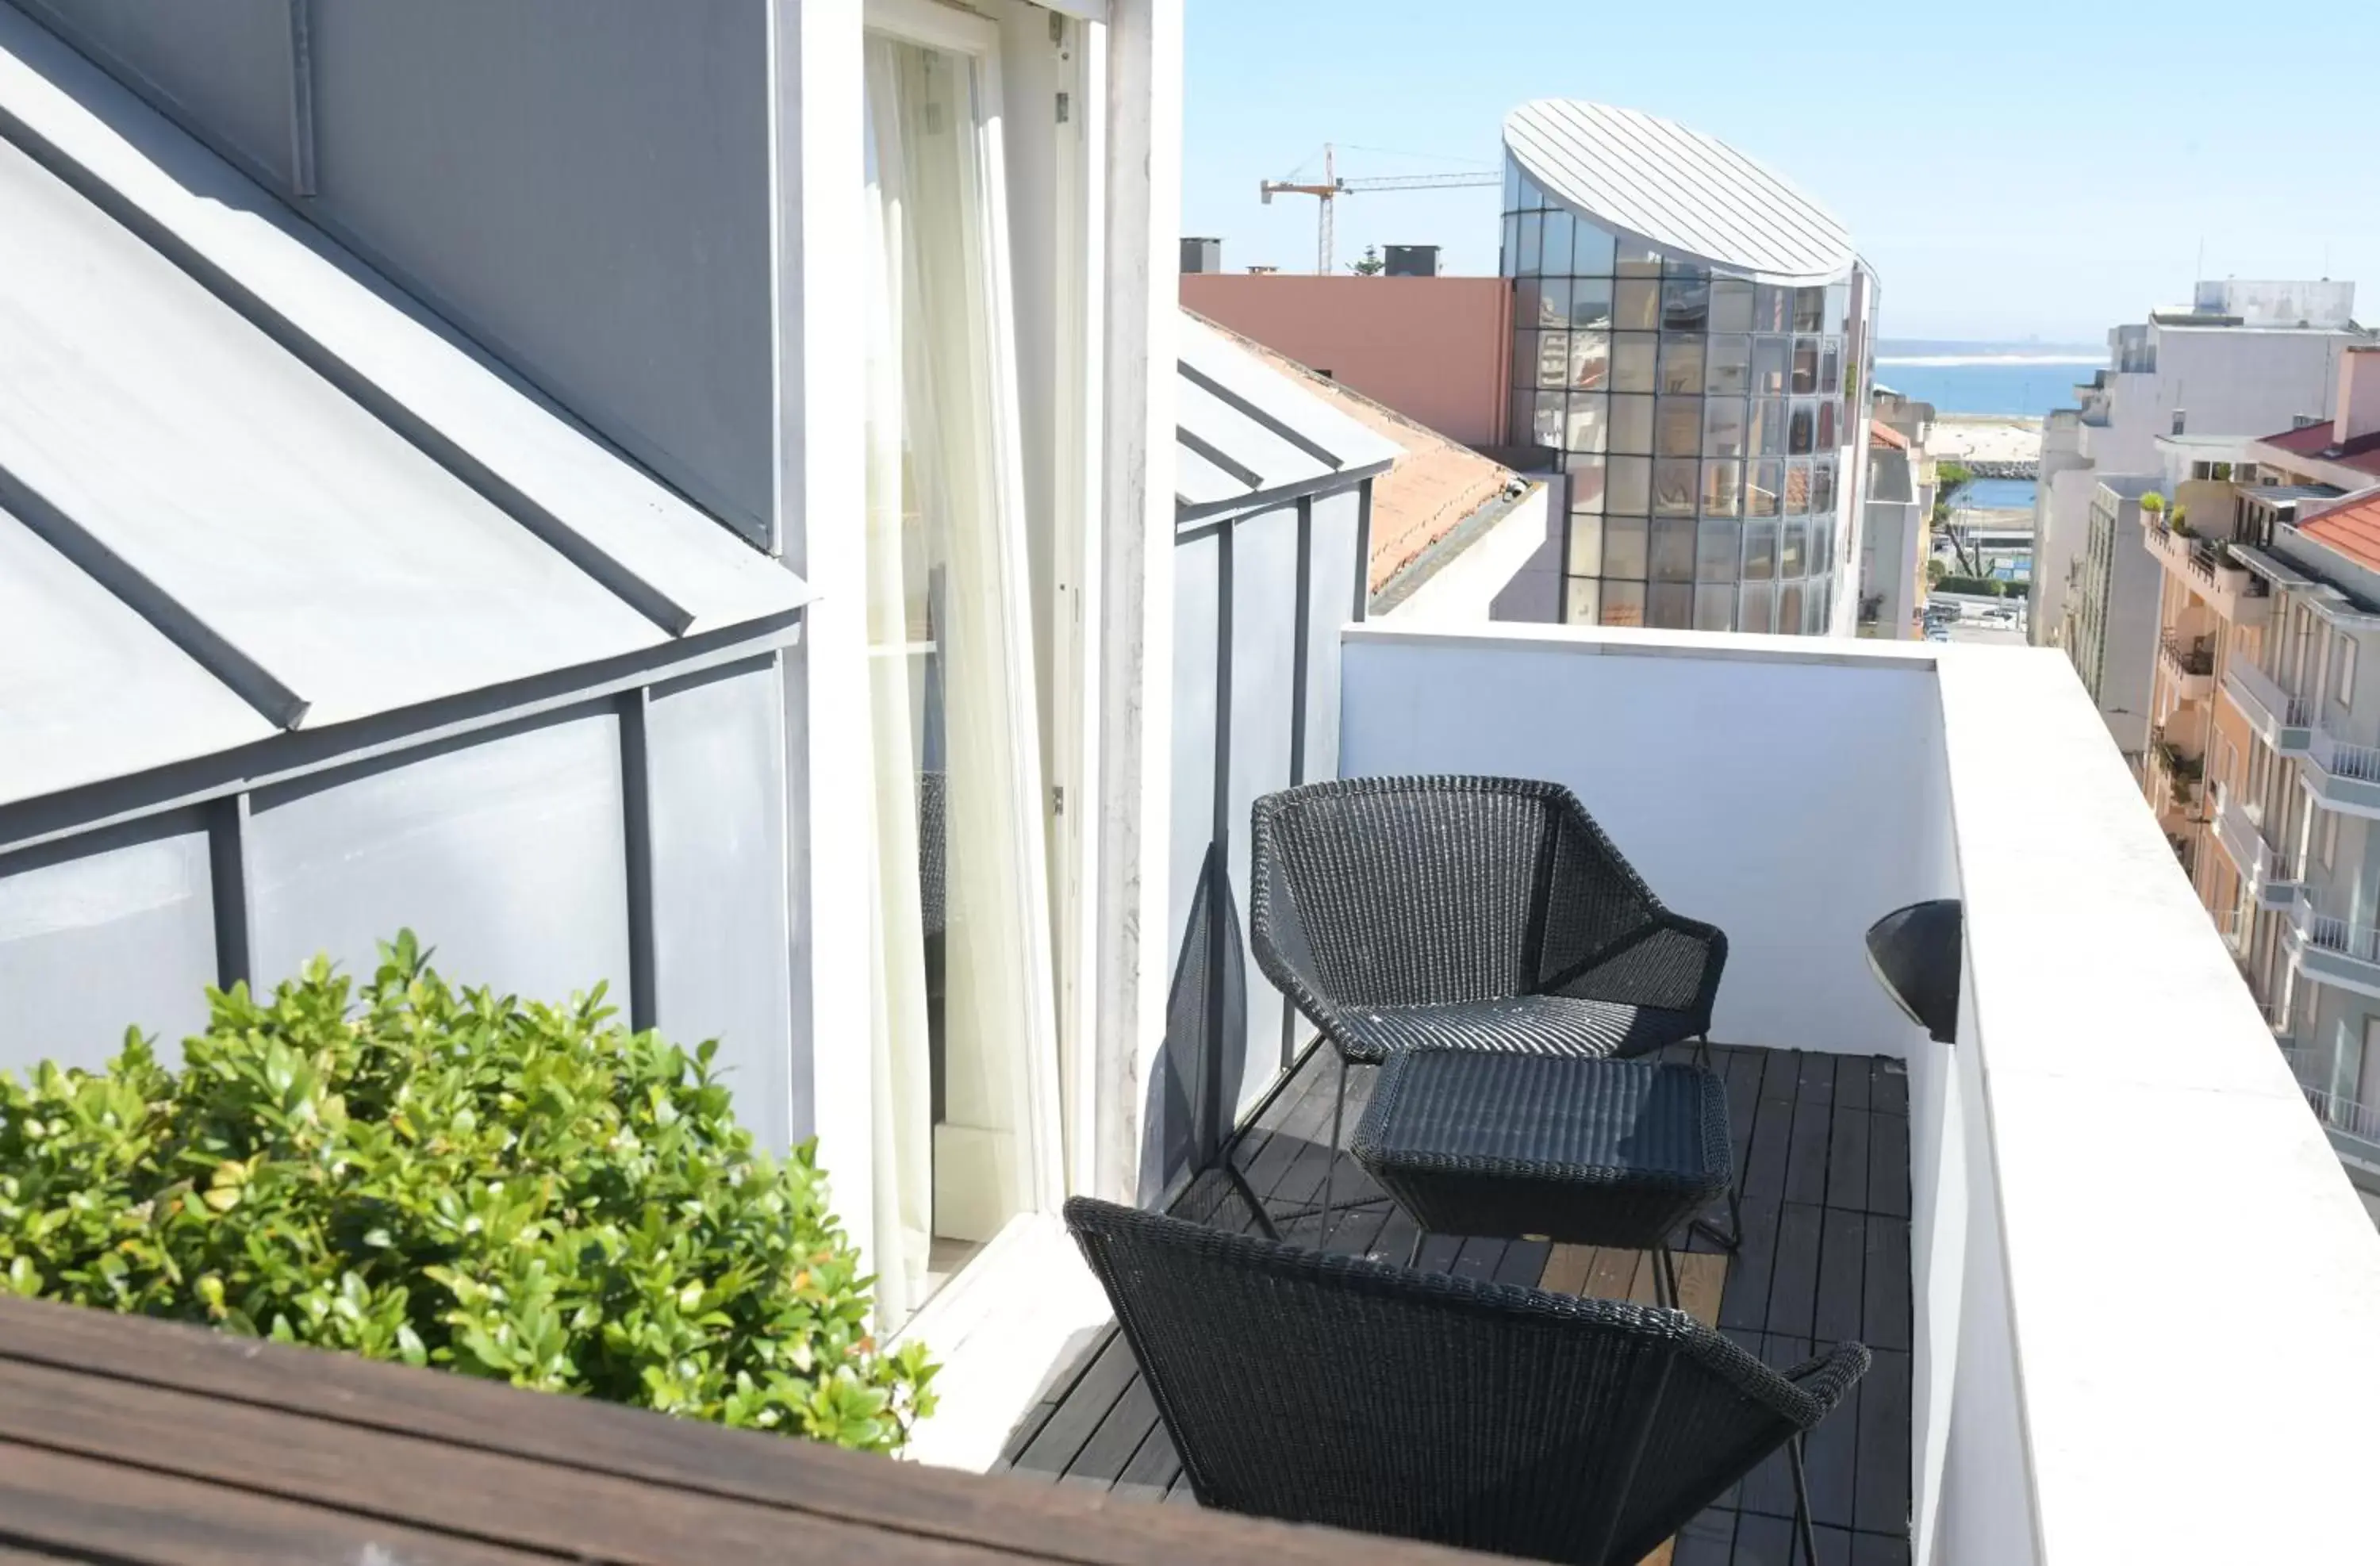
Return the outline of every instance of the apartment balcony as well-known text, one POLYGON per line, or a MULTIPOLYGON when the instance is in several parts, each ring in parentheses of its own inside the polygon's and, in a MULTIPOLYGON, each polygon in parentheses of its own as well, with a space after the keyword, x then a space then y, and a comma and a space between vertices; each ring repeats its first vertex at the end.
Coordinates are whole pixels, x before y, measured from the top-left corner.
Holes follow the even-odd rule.
POLYGON ((2180 832, 2191 823, 2204 819, 2197 813, 2203 789, 2204 758, 2163 725, 2151 729, 2150 744, 2144 758, 2149 800, 2168 832, 2180 832))
MULTIPOLYGON (((1391 623, 1345 629, 1336 771, 1344 776, 1449 771, 1551 777, 1573 787, 1668 905, 1726 929, 1730 948, 1715 1024, 1746 1213, 1743 1249, 1685 1258, 1722 1330, 1774 1361, 1864 1335, 1877 1355, 1849 1423, 1823 1426, 1809 1449, 1820 1559, 2029 1565, 2353 1558, 2363 1538, 2353 1521, 2273 1498, 2364 1483, 2360 1413, 2380 1401, 2380 1356, 2340 1354, 2338 1344, 2380 1337, 2380 1241, 2274 1044, 2271 1026, 2159 835, 2096 712, 2056 652, 1523 626, 1407 629, 1391 623), (2209 1215, 2250 1236, 2260 1253, 2320 1259, 2290 1281, 2289 1310, 2324 1327, 2259 1339, 2254 1376, 2177 1377, 2205 1354, 2204 1313, 2110 1307, 2108 1297, 2204 1299, 2209 1215), (1870 973, 1863 934, 1886 911, 1942 895, 1961 899, 1966 934, 1957 1044, 1936 1044, 1894 1007, 1870 973), (2120 1203, 2120 1243, 2092 1206, 2120 1203), (2221 1158, 2173 1159, 2175 1146, 2223 1148, 2221 1158)), ((1118 1498, 1186 1499, 1177 1454, 1121 1340, 1093 1333, 994 1441, 998 1466, 1118 1498)), ((1331 1063, 1310 1055, 1247 1108, 1221 1156, 1299 1243, 1402 1263, 1415 1233, 1330 1144, 1331 1063), (1325 1178, 1349 1205, 1326 1232, 1312 1213, 1325 1178)), ((1419 1266, 1579 1294, 1632 1295, 1647 1279, 1635 1256, 1446 1235, 1424 1238, 1419 1266)), ((1679 1534, 1680 1563, 1783 1560, 1788 1499, 1766 1469, 1679 1534)), ((1220 1177, 1175 1186, 1188 1209, 1238 1226, 1220 1177)))
POLYGON ((2326 724, 2317 723, 2313 729, 2306 752, 2305 781, 2319 801, 2328 808, 2368 818, 2380 817, 2380 747, 2351 744, 2338 738, 2326 724))
POLYGON ((2226 544, 2170 527, 2158 514, 2143 513, 2143 543, 2168 572, 2181 578, 2227 622, 2258 627, 2269 622, 2272 603, 2271 584, 2238 563, 2226 544))
POLYGON ((2235 656, 2226 662, 2222 681, 2223 690, 2261 739, 2283 755, 2304 755, 2312 739, 2312 706, 2305 698, 2289 694, 2268 673, 2247 658, 2235 656))
POLYGON ((2214 688, 2214 654, 2212 638, 2204 637, 2184 638, 2168 629, 2160 635, 2159 659, 2181 702, 2201 702, 2211 696, 2214 688))
POLYGON ((2286 868, 2286 856, 2268 841, 2263 832, 2260 810, 2219 788, 2211 821, 2213 835, 2261 907, 2277 910, 2294 906, 2303 888, 2286 868))
POLYGON ((2303 978, 2380 999, 2380 929, 2316 911, 2310 896, 2296 901, 2283 936, 2285 949, 2303 978))

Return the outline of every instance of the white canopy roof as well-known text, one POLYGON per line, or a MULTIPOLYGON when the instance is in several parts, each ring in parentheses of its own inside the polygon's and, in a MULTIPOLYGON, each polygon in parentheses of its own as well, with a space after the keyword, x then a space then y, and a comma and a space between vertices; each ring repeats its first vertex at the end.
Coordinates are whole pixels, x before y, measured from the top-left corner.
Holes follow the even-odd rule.
POLYGON ((0 805, 230 749, 288 729, 317 728, 658 649, 686 637, 789 616, 809 596, 802 581, 603 444, 394 287, 32 25, 0 7, 0 805))
POLYGON ((1403 450, 1301 388, 1206 322, 1185 312, 1181 321, 1177 399, 1176 515, 1184 523, 1213 516, 1266 509, 1297 497, 1348 488, 1386 469, 1403 455, 1403 450))
POLYGON ((1526 103, 1508 115, 1504 127, 1505 148, 1550 199, 1614 232, 1635 235, 1670 252, 1743 271, 1771 282, 1804 284, 1831 281, 1846 273, 1855 257, 1848 233, 1833 216, 1780 177, 1714 138, 1640 111, 1574 100, 1544 99, 1526 103))

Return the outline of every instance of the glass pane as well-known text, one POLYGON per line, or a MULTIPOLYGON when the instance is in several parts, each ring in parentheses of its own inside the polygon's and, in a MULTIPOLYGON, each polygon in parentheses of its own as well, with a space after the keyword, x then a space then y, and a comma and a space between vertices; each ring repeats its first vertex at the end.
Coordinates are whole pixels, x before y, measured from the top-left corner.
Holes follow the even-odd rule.
POLYGON ((1500 274, 1508 277, 1513 276, 1518 269, 1519 245, 1519 218, 1517 213, 1508 213, 1503 219, 1502 239, 1500 253, 1500 274))
POLYGON ((1732 586, 1713 589, 1706 588, 1696 591, 1694 629, 1708 632, 1728 632, 1732 630, 1736 591, 1732 586))
POLYGON ((1568 569, 1572 576, 1586 577, 1599 576, 1603 569, 1603 520, 1599 516, 1573 515, 1570 522, 1568 569))
POLYGON ((1811 504, 1813 512, 1832 515, 1835 509, 1836 463, 1832 456, 1821 456, 1814 460, 1811 504))
POLYGON ((1712 274, 1707 263, 1689 259, 1675 257, 1664 257, 1664 277, 1706 283, 1712 274))
POLYGON ((1621 329, 1652 331, 1659 326, 1660 289, 1658 282, 1646 279, 1623 277, 1614 285, 1614 324, 1621 329))
POLYGON ((1747 583, 1740 591, 1741 611, 1738 629, 1747 633, 1767 633, 1773 630, 1775 602, 1773 583, 1763 582, 1755 585, 1747 583))
POLYGON ((1757 395, 1783 395, 1786 390, 1790 358, 1790 341, 1779 336, 1763 336, 1755 339, 1752 376, 1752 390, 1757 395))
POLYGON ((1810 399, 1796 399, 1791 403, 1787 442, 1788 455, 1801 455, 1809 453, 1814 449, 1815 431, 1815 403, 1810 399))
POLYGON ((1809 636, 1824 635, 1826 628, 1826 614, 1830 600, 1828 583, 1814 580, 1804 589, 1803 634, 1809 636))
POLYGON ((1608 449, 1616 453, 1650 455, 1653 449, 1654 397, 1621 395, 1610 397, 1608 449))
POLYGON ((1663 326, 1665 330, 1700 333, 1708 329, 1709 283, 1698 279, 1672 277, 1663 285, 1663 326))
POLYGON ((1650 458, 1640 456, 1614 456, 1606 460, 1606 513, 1642 516, 1650 511, 1650 458))
POLYGON ((1709 330, 1715 333, 1747 333, 1754 329, 1755 285, 1747 282, 1722 280, 1712 283, 1710 290, 1709 330))
POLYGON ((1751 358, 1753 339, 1747 335, 1713 335, 1707 339, 1706 364, 1706 392, 1714 395, 1744 395, 1751 388, 1751 358))
POLYGON ((1843 390, 1841 355, 1841 341, 1837 338, 1826 338, 1822 342, 1817 390, 1823 395, 1832 396, 1840 395, 1843 390))
POLYGON ((1817 285, 1803 285, 1793 290, 1791 330, 1797 333, 1817 333, 1825 330, 1825 287, 1817 285))
POLYGON ((1565 458, 1563 465, 1568 479, 1568 508, 1573 513, 1599 514, 1604 508, 1606 469, 1601 457, 1571 455, 1565 458))
POLYGON ((1699 465, 1694 458, 1657 460, 1653 466, 1654 512, 1661 516, 1692 516, 1696 511, 1699 488, 1699 465))
POLYGON ((1792 340, 1792 365, 1790 390, 1796 395, 1815 395, 1818 389, 1818 346, 1815 338, 1802 337, 1792 340))
POLYGON ((1820 400, 1817 407, 1818 415, 1815 450, 1819 452, 1833 452, 1840 443, 1838 433, 1838 413, 1840 404, 1830 396, 1820 400))
POLYGON ((1541 246, 1541 270, 1548 275, 1568 275, 1572 269, 1572 218, 1567 210, 1548 211, 1544 215, 1541 246))
POLYGON ((1740 457, 1748 454, 1747 404, 1737 398, 1711 397, 1705 402, 1703 453, 1706 456, 1740 457))
POLYGON ((1657 455, 1668 457, 1693 457, 1700 455, 1702 430, 1702 399, 1698 396, 1663 396, 1658 399, 1655 452, 1657 455))
POLYGON ((1810 477, 1810 466, 1807 458, 1791 458, 1787 463, 1784 491, 1784 510, 1788 516, 1805 515, 1808 509, 1810 477))
POLYGON ((1706 461, 1704 467, 1704 486, 1702 511, 1706 516, 1730 517, 1740 515, 1744 466, 1739 460, 1706 461))
POLYGON ((1779 574, 1781 578, 1790 582, 1807 575, 1807 518, 1790 516, 1784 522, 1780 536, 1779 574))
POLYGON ((1535 416, 1535 391, 1524 387, 1516 389, 1512 394, 1507 438, 1515 444, 1530 443, 1535 416))
POLYGON ((1610 371, 1611 334, 1603 331, 1581 330, 1571 333, 1571 382, 1574 388, 1597 391, 1609 385, 1610 371))
POLYGON ((1576 224, 1573 263, 1574 271, 1582 275, 1610 276, 1615 258, 1615 243, 1613 235, 1581 218, 1576 224))
POLYGON ((1692 580, 1694 569, 1695 525, 1690 518, 1657 517, 1651 522, 1649 575, 1656 580, 1675 582, 1692 580))
POLYGON ((1654 628, 1684 630, 1692 626, 1694 588, 1689 584, 1669 584, 1656 583, 1649 589, 1645 624, 1654 628))
POLYGON ((1695 575, 1699 581, 1732 583, 1736 579, 1741 546, 1741 525, 1733 521, 1705 519, 1697 525, 1695 575))
POLYGON ((1660 340, 1660 390, 1666 393, 1699 395, 1703 389, 1706 339, 1702 335, 1665 333, 1660 340))
POLYGON ((1513 286, 1513 319, 1517 328, 1533 329, 1545 324, 1541 304, 1543 282, 1536 278, 1522 278, 1515 281, 1513 286))
POLYGON ((1611 386, 1614 391, 1651 393, 1657 389, 1658 338, 1650 334, 1621 332, 1611 336, 1611 386))
POLYGON ((1621 278, 1658 279, 1661 268, 1659 250, 1640 241, 1621 240, 1615 246, 1615 274, 1621 278))
POLYGON ((1572 325, 1582 328, 1609 328, 1612 323, 1613 285, 1608 278, 1578 278, 1572 285, 1572 325))
POLYGON ((1763 333, 1783 333, 1791 329, 1791 288, 1764 284, 1755 285, 1754 331, 1763 333))
POLYGON ((1540 273, 1540 244, 1542 233, 1542 214, 1533 212, 1524 212, 1520 224, 1519 270, 1524 275, 1540 273))
POLYGON ((1565 612, 1565 624, 1593 625, 1598 622, 1600 583, 1591 579, 1574 580, 1567 582, 1565 612))
POLYGON ((1564 388, 1569 383, 1569 333, 1550 330, 1537 333, 1536 382, 1541 388, 1564 388))
POLYGON ((1753 519, 1745 521, 1742 576, 1746 581, 1768 580, 1775 577, 1779 523, 1773 520, 1753 519))
POLYGON ((1607 579, 1601 585, 1601 624, 1608 626, 1640 626, 1645 624, 1645 588, 1642 582, 1607 579))
POLYGON ((1562 444, 1564 450, 1572 453, 1600 454, 1607 449, 1609 416, 1607 397, 1601 393, 1573 393, 1570 395, 1567 428, 1562 444))
POLYGON ((1565 395, 1558 391, 1541 391, 1536 394, 1532 427, 1532 439, 1536 445, 1558 448, 1562 438, 1565 417, 1565 395))
POLYGON ((1751 426, 1748 443, 1751 454, 1761 455, 1782 455, 1785 452, 1789 407, 1783 398, 1766 397, 1755 400, 1750 406, 1751 426))
POLYGON ((1524 170, 1520 176, 1518 207, 1525 212, 1542 207, 1545 203, 1541 190, 1534 179, 1524 170))
POLYGON ((1799 582, 1787 582, 1779 585, 1776 627, 1779 634, 1800 634, 1803 610, 1803 588, 1799 582))
POLYGON ((1832 334, 1840 334, 1845 330, 1848 312, 1850 288, 1848 283, 1838 283, 1826 286, 1822 331, 1832 334))
POLYGON ((1646 571, 1647 520, 1640 516, 1606 516, 1604 524, 1602 573, 1608 577, 1642 578, 1646 571))
POLYGON ((1504 162, 1503 179, 1503 211, 1508 213, 1517 212, 1521 205, 1521 176, 1517 162, 1508 155, 1504 162))
POLYGON ((1571 285, 1567 278, 1548 276, 1538 280, 1538 324, 1543 327, 1564 328, 1569 325, 1571 285))
POLYGON ((1780 514, 1784 479, 1782 459, 1770 458, 1751 463, 1748 467, 1749 477, 1746 496, 1746 515, 1750 516, 1774 516, 1780 514))
POLYGON ((1832 516, 1814 513, 1810 520, 1810 575, 1814 577, 1822 577, 1831 571, 1833 564, 1833 543, 1832 516))

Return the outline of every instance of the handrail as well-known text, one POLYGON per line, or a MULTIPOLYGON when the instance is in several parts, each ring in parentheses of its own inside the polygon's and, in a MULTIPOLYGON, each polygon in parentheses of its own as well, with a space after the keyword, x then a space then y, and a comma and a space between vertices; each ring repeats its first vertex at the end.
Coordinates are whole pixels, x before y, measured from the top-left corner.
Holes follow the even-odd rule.
POLYGON ((2380 1110, 2355 1102, 2341 1096, 2301 1082, 2301 1089, 2317 1118, 2333 1135, 2357 1145, 2358 1156, 2373 1162, 2380 1162, 2380 1110))
POLYGON ((2380 783, 2380 747, 2355 745, 2338 739, 2325 724, 2314 727, 2309 748, 2312 759, 2327 773, 2364 783, 2380 783))
POLYGON ((2179 674, 2192 676, 2212 675, 2214 656, 2211 637, 2193 637, 2185 647, 2180 637, 2169 629, 2160 633, 2160 649, 2166 659, 2174 665, 2179 674))
POLYGON ((2226 678, 2234 679, 2244 691, 2285 727, 2308 727, 2311 722, 2311 704, 2303 698, 2288 693, 2271 673, 2248 657, 2234 657, 2226 663, 2226 678))

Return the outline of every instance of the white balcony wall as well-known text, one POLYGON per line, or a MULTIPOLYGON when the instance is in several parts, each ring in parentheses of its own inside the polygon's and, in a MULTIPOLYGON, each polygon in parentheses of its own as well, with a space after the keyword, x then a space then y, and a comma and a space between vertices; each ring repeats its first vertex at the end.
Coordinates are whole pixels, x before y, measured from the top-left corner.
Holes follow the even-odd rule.
POLYGON ((1911 1072, 1914 1341, 1912 1560, 1938 1566, 2362 1559, 2367 1540, 2350 1509, 2289 1506, 2290 1494, 2354 1495, 2367 1483, 2362 1414, 2380 1390, 2380 1242, 2087 696, 2058 653, 1560 629, 1440 632, 1383 625, 1345 631, 1342 775, 1426 771, 1517 772, 1571 783, 1667 903, 1728 929, 1731 946, 1715 1032, 1741 1042, 1903 1056, 1911 1072), (1867 974, 1859 937, 1870 920, 1901 903, 1946 892, 1963 898, 1968 933, 1959 1044, 1935 1046, 1900 1017, 1867 974), (2209 1269, 2226 1244, 2281 1262, 2269 1278, 2209 1269))

